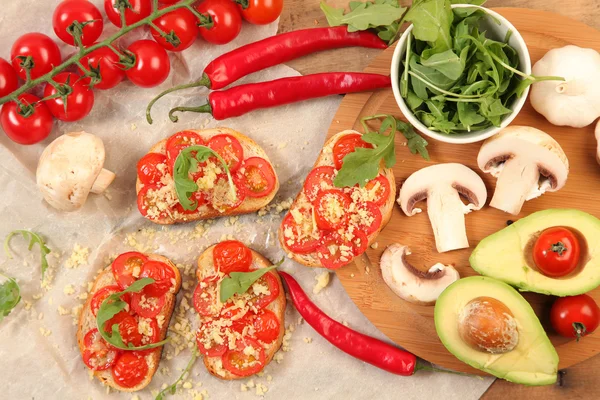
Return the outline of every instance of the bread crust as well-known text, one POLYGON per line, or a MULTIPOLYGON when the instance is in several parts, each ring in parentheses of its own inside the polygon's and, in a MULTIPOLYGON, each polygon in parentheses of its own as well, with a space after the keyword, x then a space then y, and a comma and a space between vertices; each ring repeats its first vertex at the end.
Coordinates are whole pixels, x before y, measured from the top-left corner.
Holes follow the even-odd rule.
MULTIPOLYGON (((77 337, 78 345, 82 356, 85 349, 83 338, 88 331, 96 326, 96 320, 91 311, 90 305, 94 294, 103 287, 116 284, 110 265, 100 272, 93 285, 92 290, 81 312, 78 324, 77 337)), ((146 387, 151 381, 158 367, 164 346, 162 346, 145 356, 148 367, 148 373, 146 378, 137 386, 130 388, 125 388, 120 386, 114 381, 110 368, 103 371, 94 371, 93 375, 99 379, 103 384, 123 392, 133 392, 138 391, 146 387)), ((164 322, 160 328, 160 341, 164 340, 166 337, 171 317, 172 317, 176 301, 176 296, 181 287, 182 281, 180 273, 174 263, 167 258, 156 254, 145 254, 148 259, 165 263, 174 270, 176 283, 174 292, 170 292, 166 294, 164 307, 158 316, 164 316, 164 322)))
MULTIPOLYGON (((257 198, 246 197, 240 206, 230 211, 221 213, 216 210, 207 207, 193 214, 187 214, 180 218, 176 218, 169 216, 149 221, 163 225, 170 225, 180 223, 185 223, 200 220, 212 219, 216 217, 231 216, 256 212, 271 202, 278 191, 280 186, 279 180, 275 172, 275 186, 271 193, 265 197, 257 198)), ((220 134, 228 134, 234 136, 241 144, 244 150, 244 154, 249 154, 265 159, 275 171, 274 167, 266 153, 255 141, 239 132, 229 128, 223 127, 201 130, 187 129, 186 131, 196 132, 206 140, 220 134)), ((151 147, 148 153, 155 153, 166 154, 166 143, 169 138, 165 138, 151 147)), ((145 186, 140 182, 139 176, 136 179, 136 195, 145 186)))
MULTIPOLYGON (((280 324, 280 331, 276 340, 269 344, 265 349, 265 364, 261 370, 265 368, 271 361, 282 344, 285 331, 285 318, 286 300, 285 293, 280 276, 275 269, 270 271, 276 277, 279 287, 279 294, 277 298, 265 308, 271 311, 278 317, 280 324)), ((214 269, 213 264, 213 251, 215 244, 204 251, 200 256, 198 260, 198 266, 196 273, 199 283, 205 278, 213 274, 214 269)), ((208 357, 204 356, 203 361, 205 366, 212 375, 223 380, 232 380, 245 379, 248 377, 239 376, 235 375, 224 369, 217 367, 220 361, 220 357, 208 357)), ((259 253, 251 249, 253 261, 253 265, 259 268, 265 268, 274 264, 259 253)))
MULTIPOLYGON (((380 207, 382 218, 381 226, 374 232, 368 235, 368 247, 374 242, 381 231, 387 224, 391 218, 394 206, 396 195, 396 187, 394 174, 392 168, 385 168, 382 160, 380 167, 380 172, 388 181, 390 188, 390 194, 384 205, 380 207)), ((323 266, 316 255, 316 253, 304 254, 300 254, 296 253, 289 248, 285 242, 283 227, 283 222, 280 226, 278 234, 280 244, 290 258, 299 263, 308 267, 323 268, 323 266)), ((352 134, 360 134, 360 132, 353 130, 345 130, 336 134, 326 141, 320 153, 311 170, 321 165, 330 165, 321 163, 326 156, 325 149, 329 146, 333 146, 337 140, 344 136, 352 134)), ((302 189, 292 203, 290 210, 294 209, 299 201, 302 189)))

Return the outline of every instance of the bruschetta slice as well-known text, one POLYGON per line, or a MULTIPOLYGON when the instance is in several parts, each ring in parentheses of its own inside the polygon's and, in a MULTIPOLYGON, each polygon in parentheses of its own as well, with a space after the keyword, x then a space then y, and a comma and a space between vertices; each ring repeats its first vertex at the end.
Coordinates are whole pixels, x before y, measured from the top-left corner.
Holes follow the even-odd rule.
POLYGON ((178 268, 168 259, 159 255, 128 252, 117 257, 112 264, 100 272, 93 285, 92 291, 81 313, 78 326, 77 337, 79 347, 84 363, 102 383, 120 391, 131 392, 141 390, 149 384, 158 367, 163 346, 142 350, 128 350, 115 347, 110 344, 100 335, 96 317, 104 301, 112 294, 121 292, 138 280, 147 276, 156 281, 144 287, 141 291, 123 294, 120 299, 126 302, 125 308, 105 323, 105 332, 109 332, 114 324, 118 324, 118 330, 123 342, 128 346, 141 347, 164 340, 174 308, 177 294, 181 286, 181 278, 178 268))
MULTIPOLYGON (((153 146, 148 153, 138 162, 136 187, 138 208, 142 215, 153 222, 165 225, 255 212, 271 202, 279 188, 279 181, 272 165, 263 149, 256 142, 242 134, 226 127, 203 130, 188 130, 177 133, 153 146), (210 153, 204 162, 191 161, 195 164, 183 173, 174 171, 177 159, 181 152, 191 146, 202 146, 207 147, 221 156, 222 161, 210 153), (188 205, 183 205, 178 195, 184 185, 192 185, 197 190, 187 193, 189 200, 188 205), (223 162, 227 164, 232 180, 228 178, 223 162)), ((188 157, 198 153, 187 151, 188 157)))
POLYGON ((359 132, 348 130, 336 134, 327 141, 305 181, 303 188, 294 201, 279 230, 279 239, 283 248, 292 259, 306 266, 336 269, 348 264, 356 257, 364 253, 368 246, 372 244, 379 233, 389 220, 393 210, 396 188, 392 169, 380 166, 379 175, 361 187, 335 187, 333 181, 343 164, 344 157, 359 147, 372 147, 369 143, 363 141, 359 132))
POLYGON ((205 366, 212 375, 225 380, 239 379, 259 373, 270 362, 282 343, 284 332, 284 317, 286 302, 284 290, 278 273, 274 269, 261 276, 243 293, 235 294, 223 303, 220 300, 223 282, 234 272, 246 273, 269 267, 273 264, 263 256, 237 241, 224 241, 207 249, 198 259, 197 277, 199 282, 193 297, 193 304, 200 317, 199 328, 196 335, 198 350, 203 356, 205 366))

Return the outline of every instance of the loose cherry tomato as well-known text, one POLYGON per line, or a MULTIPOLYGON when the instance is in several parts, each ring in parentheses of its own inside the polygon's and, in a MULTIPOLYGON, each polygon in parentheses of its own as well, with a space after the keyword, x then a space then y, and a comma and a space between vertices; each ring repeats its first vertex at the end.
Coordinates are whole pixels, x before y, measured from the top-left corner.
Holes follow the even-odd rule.
POLYGON ((167 159, 165 155, 157 153, 149 153, 140 159, 137 165, 137 173, 138 177, 143 184, 147 184, 154 185, 159 184, 164 174, 165 170, 157 166, 164 165, 166 169, 167 159))
POLYGON ((216 299, 218 276, 205 278, 202 284, 199 284, 196 288, 193 295, 193 306, 200 315, 205 317, 218 315, 219 311, 216 306, 216 299))
POLYGON ((349 218, 348 209, 353 200, 348 195, 338 190, 323 190, 317 197, 315 201, 315 206, 314 210, 316 223, 319 229, 328 230, 333 230, 341 228, 345 226, 349 218))
POLYGON ((302 219, 298 224, 291 212, 286 215, 282 223, 283 228, 282 229, 286 246, 291 249, 294 253, 303 254, 308 254, 313 252, 317 247, 319 245, 320 235, 319 231, 313 232, 312 211, 306 208, 301 208, 298 212, 302 215, 302 219))
POLYGON ((240 376, 250 376, 262 370, 265 364, 265 355, 263 346, 256 340, 249 338, 245 338, 236 342, 237 345, 235 350, 228 350, 222 357, 223 368, 235 375, 240 376), (253 352, 248 352, 247 347, 253 348, 253 352))
POLYGON ((30 70, 31 74, 31 79, 35 79, 51 71, 53 67, 57 66, 61 64, 61 56, 60 51, 56 43, 49 37, 44 34, 35 32, 25 34, 18 38, 13 45, 11 51, 11 59, 13 67, 21 79, 26 80, 26 69, 21 65, 24 61, 22 57, 32 56, 32 60, 33 66, 30 70))
POLYGON ((257 25, 265 25, 274 22, 281 14, 283 7, 283 0, 236 0, 241 11, 243 18, 250 23, 257 25))
POLYGON ((535 264, 544 275, 551 277, 562 277, 572 272, 578 266, 580 259, 580 245, 579 240, 573 231, 564 227, 554 227, 546 229, 542 232, 536 241, 533 248, 533 257, 535 264))
POLYGON ((126 351, 121 354, 112 370, 112 375, 115 381, 120 387, 131 388, 136 386, 143 382, 148 373, 148 365, 144 356, 135 351, 126 351))
POLYGON ((0 97, 3 97, 15 91, 18 87, 18 78, 17 74, 11 64, 4 59, 0 57, 0 97))
POLYGON ((56 8, 53 15, 53 28, 56 35, 64 42, 70 45, 75 45, 75 41, 73 35, 69 33, 71 25, 76 21, 83 25, 86 22, 82 29, 81 41, 84 46, 94 43, 100 36, 103 30, 103 18, 97 7, 92 3, 86 0, 63 0, 56 8))
POLYGON ((190 146, 197 145, 205 145, 205 143, 201 136, 194 132, 190 131, 183 131, 175 134, 168 138, 166 145, 166 155, 170 174, 173 174, 173 169, 176 159, 182 150, 190 146))
POLYGON ((164 306, 165 302, 165 295, 160 296, 156 297, 147 296, 146 294, 137 292, 132 294, 131 305, 132 310, 137 314, 142 317, 147 318, 155 318, 162 310, 164 306))
POLYGON ((600 308, 590 296, 584 294, 576 296, 557 298, 552 306, 550 314, 550 320, 553 327, 558 334, 564 337, 576 337, 578 341, 582 337, 594 332, 600 324, 600 308))
POLYGON ((276 176, 271 165, 265 159, 258 157, 251 157, 245 160, 244 160, 238 171, 238 176, 242 179, 244 191, 247 196, 257 198, 269 195, 274 189, 276 181, 276 176))
POLYGON ((382 221, 382 216, 379 208, 374 202, 367 202, 358 205, 350 217, 350 219, 357 229, 367 235, 369 235, 377 231, 381 225, 382 221))
POLYGON ((228 347, 228 341, 227 337, 223 334, 223 343, 216 343, 211 335, 212 325, 213 325, 212 321, 207 321, 202 323, 196 334, 196 341, 198 349, 203 356, 212 357, 219 357, 223 355, 227 351, 228 347), (205 340, 209 342, 209 347, 207 348, 205 344, 205 340))
POLYGON ((131 285, 136 279, 133 274, 136 269, 138 274, 141 273, 143 265, 148 261, 147 257, 141 253, 137 252, 128 252, 120 255, 114 260, 111 267, 112 269, 113 275, 119 286, 123 289, 125 289, 131 285))
POLYGON ((8 137, 16 143, 27 145, 37 143, 45 139, 49 135, 52 130, 53 124, 53 118, 47 106, 37 97, 27 93, 17 96, 24 107, 20 107, 16 102, 12 101, 4 104, 0 112, 0 124, 8 137))
POLYGON ((252 251, 241 242, 233 240, 229 240, 218 243, 213 250, 213 260, 216 270, 226 274, 233 272, 249 272, 252 262, 252 251))
POLYGON ((90 307, 93 315, 95 317, 101 305, 104 301, 108 297, 113 294, 121 291, 122 290, 119 286, 115 285, 111 285, 109 286, 105 286, 100 289, 94 294, 90 303, 90 307))
MULTIPOLYGON (((220 134, 212 137, 208 142, 207 146, 220 155, 228 165, 230 172, 235 172, 242 163, 244 154, 242 144, 234 136, 226 134, 220 134)), ((216 165, 219 165, 218 161, 216 165)))
POLYGON ((383 175, 379 175, 378 177, 368 182, 365 187, 369 192, 373 191, 374 196, 372 200, 377 206, 381 206, 385 204, 388 200, 390 193, 390 185, 388 179, 383 175))
POLYGON ((312 170, 308 175, 304 184, 303 190, 309 201, 313 202, 321 191, 331 189, 334 187, 333 182, 336 172, 334 168, 330 166, 321 166, 312 170))
POLYGON ((353 233, 354 236, 352 240, 348 240, 342 237, 336 232, 332 232, 322 238, 321 244, 317 249, 317 253, 319 260, 324 267, 330 269, 337 269, 350 263, 354 257, 364 253, 368 244, 368 239, 365 234, 355 229, 353 233))
POLYGON ((252 318, 252 323, 255 330, 255 335, 257 339, 265 343, 271 343, 279 337, 281 329, 281 325, 278 318, 272 311, 268 310, 263 310, 252 318))
POLYGON ((83 360, 87 367, 94 371, 106 370, 114 365, 121 352, 109 345, 99 333, 98 329, 94 328, 87 333, 84 338, 84 345, 83 360))
MULTIPOLYGON (((124 79, 126 75, 122 65, 119 63, 120 59, 117 54, 107 47, 102 47, 95 50, 86 56, 82 58, 81 63, 86 70, 95 70, 99 75, 99 81, 93 84, 94 88, 102 90, 110 89, 116 86, 124 79)), ((92 83, 90 78, 84 78, 84 82, 89 85, 92 83)))
POLYGON ((260 285, 268 287, 269 294, 262 293, 257 295, 253 293, 251 289, 248 291, 252 293, 252 297, 248 301, 248 303, 258 309, 263 309, 271 303, 279 296, 280 290, 280 286, 275 274, 268 272, 260 278, 257 282, 260 285))
POLYGON ((134 316, 125 311, 121 311, 105 323, 104 328, 105 332, 112 333, 112 328, 116 323, 118 326, 118 330, 125 344, 129 345, 130 344, 137 347, 142 345, 142 334, 138 330, 138 323, 134 316))
POLYGON ((175 35, 178 42, 177 46, 173 45, 156 30, 152 27, 151 32, 154 39, 163 47, 167 50, 179 52, 189 48, 194 42, 198 35, 199 29, 197 25, 198 21, 195 15, 187 8, 181 8, 170 12, 152 22, 168 35, 175 35))
POLYGON ((195 6, 197 11, 204 16, 204 20, 200 20, 199 31, 200 35, 207 41, 214 44, 225 44, 230 42, 238 36, 241 30, 242 23, 242 19, 239 11, 233 2, 229 0, 206 0, 195 6))
POLYGON ((337 141, 333 147, 333 156, 335 168, 338 170, 342 167, 344 157, 350 153, 354 152, 357 147, 362 148, 372 148, 372 145, 362 140, 362 135, 358 134, 350 134, 344 136, 337 141))
POLYGON ((170 266, 162 262, 151 260, 144 262, 140 275, 140 278, 149 277, 156 281, 144 287, 143 291, 147 296, 154 297, 159 297, 167 293, 175 286, 176 274, 170 266))
MULTIPOLYGON (((70 86, 70 94, 67 95, 65 101, 60 97, 44 101, 50 111, 57 119, 70 122, 79 120, 87 116, 93 108, 94 102, 94 93, 84 82, 80 76, 74 73, 68 72, 64 72, 56 75, 53 79, 58 85, 70 86)), ((44 97, 53 96, 59 92, 52 84, 46 84, 44 91, 44 97)))
MULTIPOLYGON (((126 25, 131 25, 151 15, 152 11, 152 0, 129 0, 130 8, 125 8, 125 19, 126 25)), ((118 27, 122 27, 121 14, 119 9, 115 7, 116 0, 105 0, 104 5, 105 11, 112 24, 118 27)))
POLYGON ((165 49, 160 45, 154 41, 150 40, 138 40, 130 45, 127 49, 129 53, 135 57, 135 62, 132 68, 126 69, 125 73, 129 80, 137 86, 147 88, 157 86, 166 80, 170 72, 170 62, 169 57, 165 49))

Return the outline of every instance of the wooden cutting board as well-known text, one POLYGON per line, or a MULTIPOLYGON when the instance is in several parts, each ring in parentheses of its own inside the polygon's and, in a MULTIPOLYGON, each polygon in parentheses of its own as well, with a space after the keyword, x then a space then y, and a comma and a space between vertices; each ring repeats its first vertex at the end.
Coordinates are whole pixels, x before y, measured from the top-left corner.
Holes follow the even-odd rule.
MULTIPOLYGON (((348 294, 367 318, 394 342, 424 359, 451 369, 470 373, 483 374, 458 360, 442 346, 435 330, 433 316, 434 307, 414 305, 399 298, 384 284, 378 264, 381 254, 388 245, 397 242, 410 246, 413 254, 408 258, 414 265, 425 270, 437 262, 454 265, 463 277, 477 274, 468 264, 468 256, 480 240, 506 226, 507 220, 516 220, 539 210, 551 208, 576 208, 600 217, 600 167, 596 161, 596 141, 594 137, 594 125, 581 129, 553 126, 545 118, 534 111, 529 101, 512 124, 533 126, 550 134, 560 143, 568 157, 571 168, 566 186, 558 192, 545 194, 539 198, 526 202, 520 216, 512 216, 487 206, 466 216, 467 232, 471 248, 440 254, 436 252, 434 238, 427 214, 423 213, 409 218, 396 206, 390 221, 377 239, 378 247, 367 251, 370 267, 361 260, 336 272, 348 294)), ((494 8, 514 25, 526 41, 533 64, 549 50, 571 44, 600 51, 600 32, 580 22, 552 13, 528 9, 506 8, 494 8)), ((428 138, 431 161, 427 162, 417 155, 410 154, 401 135, 396 135, 397 162, 394 169, 397 186, 412 173, 429 165, 452 162, 463 163, 479 173, 486 183, 489 203, 495 187, 495 179, 477 169, 476 159, 481 143, 459 145, 442 143, 428 138)), ((366 93, 346 95, 328 131, 329 136, 350 127, 362 131, 359 118, 376 114, 389 114, 402 117, 391 89, 372 94, 366 93)), ((556 336, 549 324, 549 310, 554 298, 531 293, 524 293, 525 298, 530 302, 556 348, 560 358, 559 368, 565 368, 587 359, 600 352, 600 331, 578 342, 556 336)), ((364 72, 389 74, 393 48, 388 48, 364 72)), ((590 293, 600 305, 600 287, 590 293)))

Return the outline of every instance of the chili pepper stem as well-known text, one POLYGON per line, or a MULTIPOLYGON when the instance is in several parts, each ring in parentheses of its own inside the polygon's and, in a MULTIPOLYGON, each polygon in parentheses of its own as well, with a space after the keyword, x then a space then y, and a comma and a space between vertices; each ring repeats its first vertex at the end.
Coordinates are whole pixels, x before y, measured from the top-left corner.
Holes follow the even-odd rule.
POLYGON ((212 114, 212 107, 208 103, 197 107, 178 107, 171 109, 169 113, 169 117, 173 123, 179 122, 178 121, 178 117, 174 114, 177 112, 186 112, 207 113, 212 114))
POLYGON ((152 125, 153 121, 151 115, 151 110, 154 104, 164 96, 173 92, 185 89, 198 87, 203 86, 210 89, 211 85, 210 80, 206 74, 203 74, 202 78, 195 82, 187 84, 179 85, 164 91, 151 100, 147 107, 146 112, 146 118, 148 123, 152 125))

